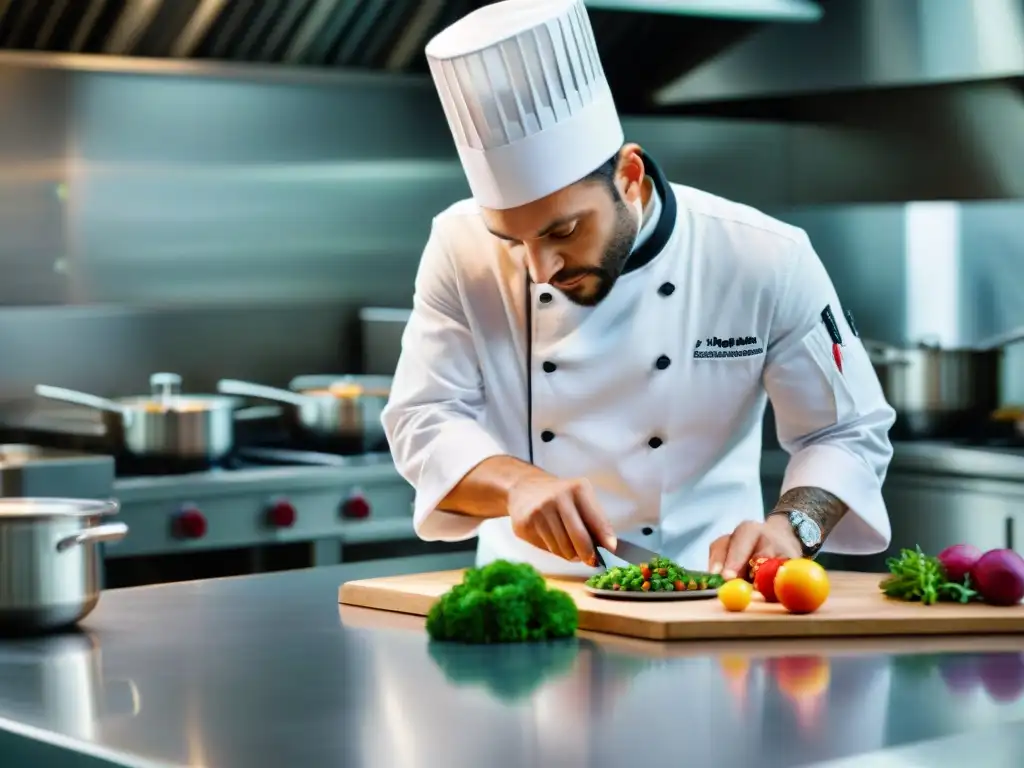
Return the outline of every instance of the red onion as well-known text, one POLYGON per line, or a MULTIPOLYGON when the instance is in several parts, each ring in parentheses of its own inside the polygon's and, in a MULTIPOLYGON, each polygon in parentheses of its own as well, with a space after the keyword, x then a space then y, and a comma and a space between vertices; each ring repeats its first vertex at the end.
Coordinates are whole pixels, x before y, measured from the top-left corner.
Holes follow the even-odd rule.
POLYGON ((971 570, 984 553, 978 548, 969 544, 958 544, 949 547, 942 551, 937 557, 945 572, 946 577, 953 582, 962 583, 971 570))
POLYGON ((975 564, 970 572, 972 585, 986 602, 994 605, 1009 606, 1018 604, 1024 597, 1024 559, 1013 550, 1005 549, 988 550, 975 564))

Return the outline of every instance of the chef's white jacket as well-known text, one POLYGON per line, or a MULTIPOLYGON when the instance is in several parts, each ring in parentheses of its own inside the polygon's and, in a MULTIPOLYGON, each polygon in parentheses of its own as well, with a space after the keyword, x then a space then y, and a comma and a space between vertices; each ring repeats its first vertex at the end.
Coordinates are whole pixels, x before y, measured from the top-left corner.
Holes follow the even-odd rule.
POLYGON ((507 244, 488 233, 473 200, 458 202, 435 218, 415 282, 414 302, 383 423, 398 471, 415 488, 414 527, 423 540, 462 540, 478 535, 478 564, 500 558, 529 562, 546 573, 586 575, 594 571, 583 564, 570 564, 515 537, 508 517, 483 520, 438 508, 450 490, 481 461, 502 454, 530 460, 553 476, 588 478, 619 538, 644 545, 691 568, 706 568, 709 543, 745 520, 764 518, 760 473, 763 415, 768 397, 773 404, 780 443, 791 456, 782 490, 811 485, 832 492, 851 508, 824 545, 826 552, 872 554, 887 548, 891 529, 880 489, 893 451, 887 435, 895 418, 864 348, 847 319, 830 279, 804 232, 749 207, 667 181, 649 158, 647 162, 661 206, 655 231, 635 252, 609 296, 596 307, 579 307, 550 285, 528 283, 526 266, 507 244), (833 359, 832 340, 820 313, 828 304, 842 335, 843 372, 833 359), (528 344, 527 315, 532 323, 532 344, 528 344))

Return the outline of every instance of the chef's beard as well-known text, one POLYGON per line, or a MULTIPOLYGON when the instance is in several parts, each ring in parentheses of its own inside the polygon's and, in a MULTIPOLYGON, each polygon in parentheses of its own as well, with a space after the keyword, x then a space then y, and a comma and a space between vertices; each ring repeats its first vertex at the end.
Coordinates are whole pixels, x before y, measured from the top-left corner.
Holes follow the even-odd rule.
POLYGON ((561 292, 574 303, 581 306, 595 306, 606 298, 622 273, 637 237, 639 225, 630 208, 621 197, 615 194, 615 225, 611 236, 606 246, 599 267, 576 267, 562 270, 552 278, 551 283, 555 285, 586 275, 597 279, 592 289, 588 283, 561 292))

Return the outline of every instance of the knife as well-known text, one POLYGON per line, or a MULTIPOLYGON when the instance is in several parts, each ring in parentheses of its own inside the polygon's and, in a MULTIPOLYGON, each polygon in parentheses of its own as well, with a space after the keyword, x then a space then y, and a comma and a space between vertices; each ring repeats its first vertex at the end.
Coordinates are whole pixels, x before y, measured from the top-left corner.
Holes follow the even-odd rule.
POLYGON ((609 559, 623 561, 628 564, 638 564, 648 562, 661 556, 653 551, 632 543, 623 540, 619 540, 615 552, 608 551, 602 547, 598 547, 599 553, 599 561, 604 560, 603 566, 609 559))
MULTIPOLYGON (((609 557, 613 562, 619 562, 632 565, 648 562, 655 558, 662 557, 660 554, 636 544, 620 539, 617 543, 616 551, 612 552, 596 544, 594 546, 599 566, 606 568, 609 557)), ((704 535, 711 526, 710 522, 690 531, 684 536, 679 539, 673 539, 673 544, 684 550, 704 535)))

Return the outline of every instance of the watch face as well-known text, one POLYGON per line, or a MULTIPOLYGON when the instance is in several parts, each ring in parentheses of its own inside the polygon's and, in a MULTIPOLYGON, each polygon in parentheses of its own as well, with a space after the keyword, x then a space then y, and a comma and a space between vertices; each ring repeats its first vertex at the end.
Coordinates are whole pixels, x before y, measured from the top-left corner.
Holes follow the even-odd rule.
POLYGON ((802 513, 794 512, 791 518, 791 521, 802 543, 807 547, 812 547, 817 546, 820 540, 820 528, 812 520, 802 513))

